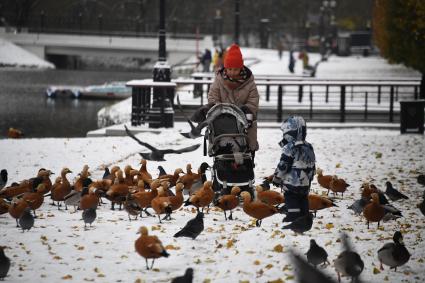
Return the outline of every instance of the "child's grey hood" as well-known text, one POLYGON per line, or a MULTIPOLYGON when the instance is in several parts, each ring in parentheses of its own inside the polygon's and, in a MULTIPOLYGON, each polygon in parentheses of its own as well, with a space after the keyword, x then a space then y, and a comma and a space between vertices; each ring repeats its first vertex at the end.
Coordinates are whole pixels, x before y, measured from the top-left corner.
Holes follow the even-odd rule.
POLYGON ((281 124, 281 128, 283 136, 283 139, 281 143, 282 143, 284 139, 287 142, 302 143, 305 141, 306 135, 306 123, 302 116, 290 116, 281 124))

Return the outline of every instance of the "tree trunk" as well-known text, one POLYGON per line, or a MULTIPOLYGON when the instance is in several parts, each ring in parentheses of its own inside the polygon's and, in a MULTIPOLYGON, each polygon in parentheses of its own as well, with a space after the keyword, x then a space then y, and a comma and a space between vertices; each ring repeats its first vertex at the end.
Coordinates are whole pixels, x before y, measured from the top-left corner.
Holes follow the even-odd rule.
POLYGON ((420 85, 420 89, 419 98, 421 99, 425 99, 425 72, 423 72, 422 75, 421 83, 420 85))

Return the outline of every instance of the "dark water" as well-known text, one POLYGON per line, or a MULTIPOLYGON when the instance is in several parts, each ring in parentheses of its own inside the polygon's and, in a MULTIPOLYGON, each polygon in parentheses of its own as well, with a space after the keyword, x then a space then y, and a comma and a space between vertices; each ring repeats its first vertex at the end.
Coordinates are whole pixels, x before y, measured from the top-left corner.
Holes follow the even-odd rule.
POLYGON ((33 70, 11 69, 0 69, 0 138, 6 138, 8 127, 13 127, 22 130, 26 137, 84 137, 88 131, 97 129, 97 112, 103 107, 118 102, 111 100, 72 99, 68 97, 59 97, 55 99, 46 98, 45 93, 46 88, 51 85, 79 85, 83 86, 97 84, 113 81, 125 81, 136 79, 151 78, 151 72, 119 72, 97 71, 65 70, 33 70))

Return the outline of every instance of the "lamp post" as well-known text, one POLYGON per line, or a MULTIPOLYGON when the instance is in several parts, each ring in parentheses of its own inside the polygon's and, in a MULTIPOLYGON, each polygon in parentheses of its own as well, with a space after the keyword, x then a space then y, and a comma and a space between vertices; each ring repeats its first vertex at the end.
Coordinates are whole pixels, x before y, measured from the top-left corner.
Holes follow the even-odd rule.
POLYGON ((310 27, 310 23, 311 22, 307 21, 305 23, 305 48, 308 53, 309 50, 309 41, 310 27))
POLYGON ((44 31, 45 21, 45 13, 43 9, 40 13, 40 31, 42 32, 44 31))
POLYGON ((336 0, 323 0, 320 9, 320 32, 319 30, 320 36, 320 52, 323 56, 331 46, 333 41, 335 40, 336 34, 336 25, 334 13, 337 4, 336 0))
POLYGON ((268 48, 269 27, 269 19, 265 18, 264 18, 260 20, 260 48, 268 48))
POLYGON ((216 45, 220 46, 222 45, 222 41, 221 37, 222 33, 223 19, 221 15, 221 10, 217 9, 216 12, 216 14, 214 20, 214 29, 213 40, 215 44, 216 45))
POLYGON ((235 0, 235 19, 234 36, 234 42, 237 44, 239 44, 239 22, 240 12, 240 8, 239 6, 240 0, 235 0))
MULTIPOLYGON (((165 0, 159 0, 159 30, 158 35, 159 39, 158 60, 154 66, 153 73, 153 82, 171 82, 171 69, 167 61, 166 50, 166 41, 165 18, 165 0)), ((157 87, 153 88, 152 107, 150 110, 151 113, 157 113, 155 114, 164 113, 163 109, 166 108, 174 115, 172 107, 173 102, 174 98, 174 90, 169 88, 164 88, 157 87)), ((174 125, 166 123, 162 116, 154 122, 149 124, 149 128, 171 127, 174 125)))

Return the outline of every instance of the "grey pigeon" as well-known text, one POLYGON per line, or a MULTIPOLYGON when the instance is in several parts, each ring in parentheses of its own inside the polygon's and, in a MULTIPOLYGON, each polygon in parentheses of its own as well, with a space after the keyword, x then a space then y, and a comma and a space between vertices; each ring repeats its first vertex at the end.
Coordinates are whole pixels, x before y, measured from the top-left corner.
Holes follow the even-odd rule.
POLYGON ((6 169, 2 169, 0 172, 0 190, 5 187, 5 186, 7 183, 8 177, 8 173, 6 169))
POLYGON ((10 259, 5 255, 4 251, 4 247, 0 246, 0 281, 3 281, 5 277, 6 277, 10 267, 10 259))
POLYGON ((84 227, 86 228, 86 225, 87 223, 90 224, 90 228, 97 216, 95 208, 88 208, 83 211, 82 215, 85 225, 84 227))
POLYGON ((327 259, 328 255, 325 249, 317 244, 314 239, 310 239, 310 247, 306 254, 308 262, 312 264, 316 267, 320 264, 325 263, 329 263, 327 259))
POLYGON ((393 187, 391 182, 387 181, 386 184, 386 189, 385 193, 392 201, 396 201, 402 199, 408 199, 408 197, 400 192, 394 188, 393 187))
POLYGON ((184 275, 176 277, 172 279, 171 283, 192 283, 193 281, 193 268, 187 268, 184 275))
POLYGON ((393 236, 393 243, 386 243, 382 248, 378 250, 378 258, 381 264, 380 268, 383 270, 383 264, 390 266, 390 268, 394 268, 394 271, 396 271, 397 267, 401 266, 408 262, 410 258, 410 254, 404 245, 402 235, 400 231, 396 231, 393 236))
POLYGON ((26 207, 22 215, 19 219, 19 224, 22 229, 22 233, 23 232, 26 230, 28 230, 28 231, 33 227, 34 223, 34 217, 31 213, 31 211, 30 207, 26 207))
POLYGON ((77 211, 82 194, 82 192, 77 191, 73 189, 72 188, 71 192, 64 197, 64 202, 66 207, 69 206, 74 206, 75 211, 73 212, 77 211))
POLYGON ((149 144, 145 142, 140 141, 126 126, 124 126, 127 134, 129 136, 136 141, 141 145, 151 150, 151 152, 143 153, 139 153, 143 158, 147 160, 158 161, 165 161, 164 157, 166 153, 167 154, 179 154, 193 151, 199 148, 200 144, 196 144, 191 146, 179 149, 158 149, 149 144))
POLYGON ((350 246, 348 237, 344 232, 342 235, 342 240, 344 248, 344 251, 340 253, 334 261, 334 265, 338 276, 339 283, 341 275, 348 276, 352 277, 352 282, 358 282, 358 278, 364 268, 364 263, 361 258, 359 254, 352 250, 350 246))
POLYGON ((162 176, 167 175, 167 174, 164 168, 160 165, 156 168, 159 170, 159 176, 162 176))
POLYGON ((82 196, 83 196, 89 193, 88 186, 93 182, 91 178, 87 178, 83 180, 82 185, 83 187, 81 192, 72 189, 71 192, 64 197, 65 208, 67 209, 67 206, 74 206, 75 210, 74 212, 76 212, 79 206, 80 201, 82 196))
POLYGON ((202 212, 198 212, 195 218, 192 219, 188 221, 184 227, 178 232, 173 236, 176 237, 189 237, 193 239, 194 239, 203 231, 204 227, 204 221, 203 223, 204 213, 202 212))
MULTIPOLYGON (((425 197, 424 197, 422 201, 422 203, 421 201, 418 205, 417 203, 417 206, 425 217, 425 197)), ((424 196, 425 196, 425 192, 424 191, 424 196)))
POLYGON ((300 256, 291 251, 291 258, 296 268, 295 269, 296 276, 297 278, 297 282, 302 283, 335 283, 335 281, 327 276, 319 270, 318 269, 313 267, 300 256))
POLYGON ((360 215, 363 211, 364 208, 370 201, 363 198, 357 200, 347 208, 353 210, 356 215, 360 215))
POLYGON ((379 197, 379 202, 381 205, 388 204, 389 204, 389 203, 383 192, 373 184, 370 184, 370 188, 371 188, 376 191, 379 197))
MULTIPOLYGON (((179 109, 182 113, 184 117, 188 123, 191 129, 191 131, 187 133, 179 133, 182 135, 187 138, 189 138, 194 139, 199 137, 202 136, 201 133, 202 129, 208 124, 203 121, 195 119, 196 121, 194 122, 198 122, 200 123, 196 126, 194 126, 193 122, 188 118, 186 114, 182 108, 179 97, 177 94, 177 105, 179 109)), ((197 112, 205 109, 206 111, 206 106, 202 106, 197 112)))
POLYGON ((309 214, 299 217, 289 224, 286 225, 281 228, 284 229, 290 229, 293 231, 297 233, 303 234, 304 232, 308 231, 312 228, 313 220, 313 214, 311 213, 307 213, 309 214))
POLYGON ((424 174, 420 174, 417 178, 417 182, 422 185, 425 186, 425 176, 424 174))
POLYGON ((103 173, 102 179, 105 179, 109 178, 110 174, 111 175, 110 171, 108 167, 107 166, 104 170, 104 175, 103 173))
POLYGON ((384 204, 386 205, 381 205, 384 209, 385 210, 385 214, 391 213, 392 214, 395 216, 399 217, 403 217, 402 212, 398 209, 394 207, 395 206, 388 204, 384 204))

